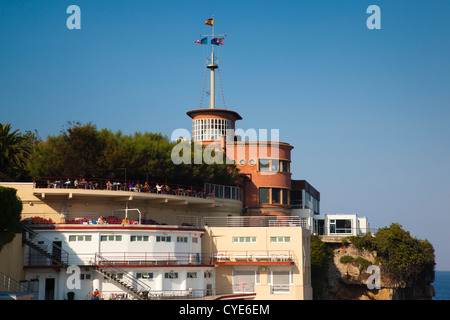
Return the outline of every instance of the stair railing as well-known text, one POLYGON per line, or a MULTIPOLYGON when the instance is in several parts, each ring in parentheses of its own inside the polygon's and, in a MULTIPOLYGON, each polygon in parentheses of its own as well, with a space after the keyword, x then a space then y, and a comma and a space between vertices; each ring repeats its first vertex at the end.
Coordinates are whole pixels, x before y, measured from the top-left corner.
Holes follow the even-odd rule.
POLYGON ((22 238, 23 242, 46 257, 51 260, 53 264, 66 268, 69 266, 68 261, 69 257, 69 253, 56 244, 52 241, 39 234, 39 233, 24 225, 22 225, 22 238))
POLYGON ((119 267, 112 261, 110 261, 104 258, 97 252, 95 255, 95 264, 96 270, 115 282, 123 288, 128 292, 137 298, 143 300, 149 299, 149 293, 152 288, 142 281, 131 275, 125 270, 119 267), (119 279, 116 274, 121 274, 124 276, 119 279))

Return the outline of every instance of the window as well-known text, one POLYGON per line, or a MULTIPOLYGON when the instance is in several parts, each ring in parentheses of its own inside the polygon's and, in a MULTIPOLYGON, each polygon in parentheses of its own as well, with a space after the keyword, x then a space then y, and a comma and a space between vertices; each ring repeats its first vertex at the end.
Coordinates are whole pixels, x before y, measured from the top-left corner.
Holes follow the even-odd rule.
POLYGON ((156 238, 156 242, 171 242, 171 236, 157 236, 156 238))
POLYGON ((90 280, 91 278, 91 274, 82 274, 84 273, 80 274, 80 280, 90 280))
POLYGON ((289 189, 281 188, 276 188, 260 187, 259 190, 259 202, 262 203, 280 204, 289 205, 289 189))
POLYGON ((177 279, 178 277, 178 272, 166 272, 165 274, 165 278, 168 279, 177 279))
POLYGON ((256 241, 256 237, 233 237, 233 243, 255 243, 256 241))
POLYGON ((92 241, 92 236, 90 235, 69 235, 69 242, 82 241, 92 241))
POLYGON ((275 237, 270 237, 270 241, 273 243, 289 243, 290 241, 290 237, 288 236, 279 236, 275 237))
POLYGON ((131 243, 132 242, 139 241, 149 241, 149 236, 138 236, 134 235, 130 236, 130 238, 131 243))
POLYGON ((198 237, 193 237, 192 239, 192 243, 198 243, 198 237))
POLYGON ((187 243, 188 241, 188 237, 182 237, 178 236, 177 238, 177 242, 187 243))
POLYGON ((261 187, 263 188, 259 188, 259 202, 262 203, 269 203, 269 188, 261 187))
POLYGON ((122 236, 120 235, 101 235, 100 239, 102 242, 105 241, 122 241, 122 236))
POLYGON ((212 278, 213 276, 213 272, 211 271, 205 271, 204 274, 204 278, 212 278))
POLYGON ((145 272, 147 273, 136 273, 136 278, 139 279, 153 279, 153 273, 151 273, 145 272))
POLYGON ((260 270, 247 270, 233 269, 233 293, 252 292, 255 290, 254 286, 260 283, 260 270))
POLYGON ((270 159, 259 159, 259 171, 268 172, 266 171, 277 172, 289 172, 289 162, 288 160, 270 159))
POLYGON ((197 272, 187 272, 187 278, 194 279, 192 278, 197 278, 197 272))
POLYGON ((290 284, 294 284, 292 282, 292 275, 290 270, 273 270, 271 273, 271 277, 270 281, 271 287, 271 293, 274 294, 288 294, 290 290, 290 284))
POLYGON ((287 172, 291 171, 289 169, 289 162, 286 160, 280 160, 280 171, 283 172, 287 172))
POLYGON ((259 171, 269 171, 270 169, 270 159, 259 159, 259 171))
POLYGON ((277 204, 281 203, 280 202, 280 197, 281 189, 279 188, 272 188, 272 203, 277 204))
POLYGON ((231 128, 231 120, 221 119, 199 119, 193 121, 192 127, 193 139, 196 141, 207 140, 211 140, 218 139, 223 136, 226 136, 227 132, 226 130, 231 128))
POLYGON ((352 231, 352 221, 349 219, 343 219, 341 220, 330 220, 330 233, 351 233, 352 231))

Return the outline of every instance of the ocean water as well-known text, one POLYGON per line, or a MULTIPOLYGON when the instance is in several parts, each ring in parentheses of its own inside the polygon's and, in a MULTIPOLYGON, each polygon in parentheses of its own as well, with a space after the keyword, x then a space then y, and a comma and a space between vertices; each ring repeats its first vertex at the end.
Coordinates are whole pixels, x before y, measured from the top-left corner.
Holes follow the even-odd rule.
POLYGON ((432 300, 450 300, 450 271, 435 271, 435 280, 432 284, 434 287, 435 291, 435 295, 432 300))

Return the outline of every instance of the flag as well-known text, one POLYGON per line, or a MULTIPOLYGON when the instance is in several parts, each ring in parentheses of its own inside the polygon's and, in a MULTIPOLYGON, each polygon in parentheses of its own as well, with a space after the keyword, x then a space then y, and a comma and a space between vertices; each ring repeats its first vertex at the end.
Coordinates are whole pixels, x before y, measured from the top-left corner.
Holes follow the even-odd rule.
POLYGON ((207 19, 205 23, 205 25, 208 25, 213 26, 214 20, 213 22, 213 18, 209 19, 207 19))
POLYGON ((211 44, 218 45, 223 45, 224 43, 224 38, 214 38, 211 40, 211 44))
POLYGON ((207 43, 207 38, 205 37, 206 38, 199 39, 194 42, 197 43, 198 43, 202 45, 207 43))

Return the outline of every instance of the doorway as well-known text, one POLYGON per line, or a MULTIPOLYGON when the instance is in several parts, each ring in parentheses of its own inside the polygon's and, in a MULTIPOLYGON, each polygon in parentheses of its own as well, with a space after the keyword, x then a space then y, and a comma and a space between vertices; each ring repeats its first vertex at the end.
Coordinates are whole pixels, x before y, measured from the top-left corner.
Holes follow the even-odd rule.
POLYGON ((54 298, 55 292, 55 279, 53 278, 46 278, 45 281, 45 300, 55 300, 55 296, 54 298))

